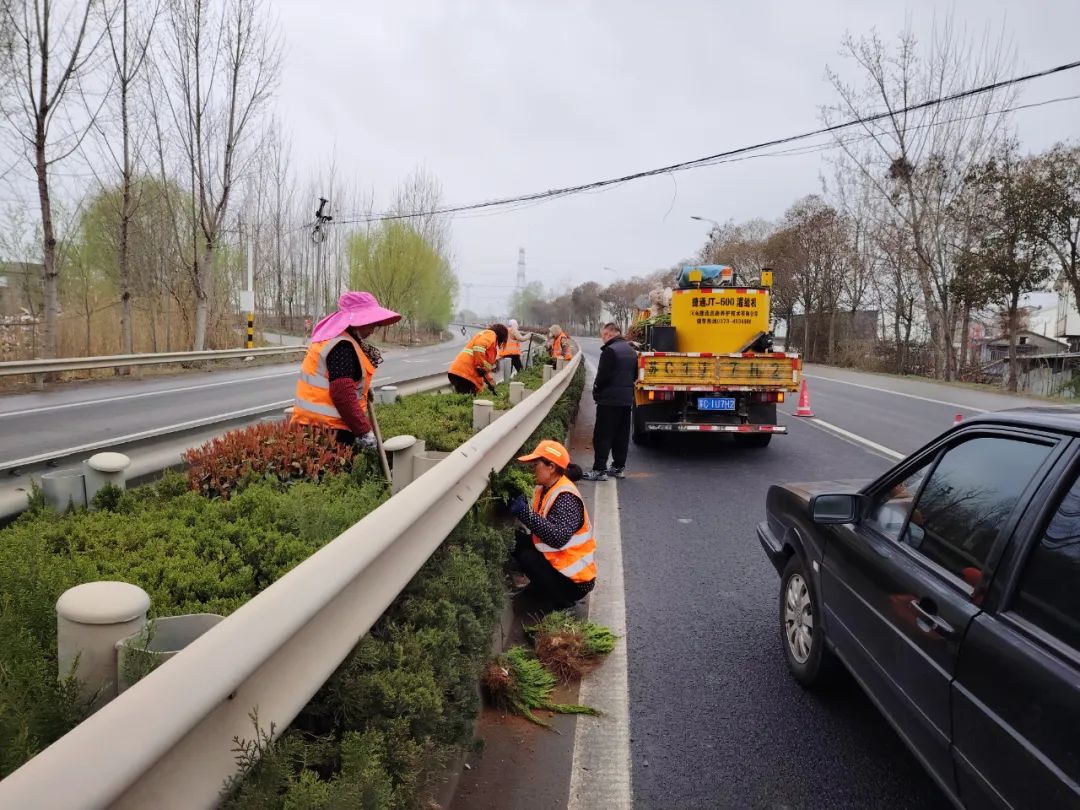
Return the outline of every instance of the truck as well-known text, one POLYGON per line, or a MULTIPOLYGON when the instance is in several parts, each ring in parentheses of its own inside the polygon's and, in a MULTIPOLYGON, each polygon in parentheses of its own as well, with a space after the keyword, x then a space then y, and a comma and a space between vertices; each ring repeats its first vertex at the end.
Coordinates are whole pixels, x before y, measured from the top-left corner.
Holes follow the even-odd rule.
POLYGON ((788 394, 798 391, 802 361, 797 353, 774 351, 770 309, 772 271, 764 270, 748 284, 728 265, 696 265, 681 268, 668 305, 653 294, 650 307, 639 311, 634 333, 638 338, 638 370, 633 411, 633 439, 638 445, 675 432, 730 434, 738 444, 766 448, 774 435, 787 433, 787 427, 777 424, 777 407, 788 394))

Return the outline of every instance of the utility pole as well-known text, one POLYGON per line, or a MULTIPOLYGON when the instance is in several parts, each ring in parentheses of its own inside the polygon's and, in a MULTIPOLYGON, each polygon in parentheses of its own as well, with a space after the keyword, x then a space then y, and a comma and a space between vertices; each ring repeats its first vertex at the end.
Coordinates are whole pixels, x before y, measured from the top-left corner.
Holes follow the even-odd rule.
POLYGON ((250 349, 254 348, 254 321, 255 299, 253 275, 254 271, 254 229, 245 227, 242 221, 238 221, 238 225, 241 237, 246 239, 245 249, 246 257, 246 288, 241 294, 241 311, 246 312, 247 320, 245 343, 245 348, 250 349))
MULTIPOLYGON (((322 263, 322 246, 327 234, 325 226, 332 221, 334 217, 324 212, 329 200, 319 197, 319 206, 315 213, 315 221, 311 237, 316 249, 315 266, 315 277, 313 285, 316 292, 320 292, 319 276, 323 272, 322 263)), ((319 305, 320 309, 319 313, 310 313, 314 315, 321 315, 322 309, 326 302, 319 305)))

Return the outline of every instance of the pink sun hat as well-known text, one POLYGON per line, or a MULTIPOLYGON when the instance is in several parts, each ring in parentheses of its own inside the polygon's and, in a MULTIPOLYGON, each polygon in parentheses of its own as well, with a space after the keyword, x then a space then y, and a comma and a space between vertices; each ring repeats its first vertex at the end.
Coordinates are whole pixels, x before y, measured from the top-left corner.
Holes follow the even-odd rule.
POLYGON ((338 303, 338 310, 318 322, 312 332, 311 339, 314 343, 324 341, 338 336, 348 328, 369 325, 381 326, 395 323, 403 317, 394 311, 381 307, 371 293, 364 291, 347 291, 340 296, 338 303))

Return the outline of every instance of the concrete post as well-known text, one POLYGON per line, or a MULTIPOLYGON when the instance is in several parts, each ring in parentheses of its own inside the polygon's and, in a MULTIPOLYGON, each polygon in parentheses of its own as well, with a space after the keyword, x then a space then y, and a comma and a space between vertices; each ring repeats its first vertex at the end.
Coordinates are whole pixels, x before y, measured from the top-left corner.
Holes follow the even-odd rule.
POLYGON ((524 400, 525 396, 525 388, 523 383, 515 381, 510 383, 509 388, 509 401, 512 406, 518 404, 524 400))
POLYGON ((390 404, 396 402, 398 398, 398 387, 391 385, 385 385, 376 390, 375 395, 375 402, 378 404, 390 404))
POLYGON ((424 451, 426 452, 416 454, 412 459, 413 467, 413 480, 419 477, 433 468, 442 460, 451 454, 446 452, 438 451, 424 451))
POLYGON ((552 379, 554 373, 554 369, 549 365, 545 364, 542 373, 542 381, 545 383, 552 379))
POLYGON ((473 400, 473 431, 479 431, 487 427, 491 420, 491 416, 494 406, 493 402, 489 400, 479 399, 473 400))
POLYGON ((291 417, 294 410, 292 406, 285 408, 283 412, 285 417, 286 421, 291 421, 291 417))
POLYGON ((110 485, 124 489, 126 482, 126 470, 130 463, 130 459, 124 454, 112 452, 104 452, 96 454, 84 462, 84 469, 87 504, 92 508, 95 495, 104 487, 110 485))
POLYGON ((391 491, 394 495, 413 481, 413 456, 418 452, 423 452, 425 448, 425 443, 410 435, 394 436, 384 441, 383 445, 384 449, 390 457, 391 473, 391 491))
POLYGON ((58 676, 63 679, 73 672, 79 680, 81 694, 87 699, 97 696, 95 705, 99 707, 116 696, 118 679, 115 644, 122 639, 139 632, 145 627, 150 598, 147 593, 137 586, 125 582, 100 581, 79 585, 63 593, 56 604, 57 620, 58 676))
POLYGON ((46 503, 52 508, 58 511, 66 511, 70 506, 79 507, 85 507, 87 503, 84 474, 82 469, 74 468, 47 472, 41 475, 40 482, 46 503))
POLYGON ((555 371, 561 371, 565 366, 567 361, 562 357, 556 358, 556 362, 555 371))

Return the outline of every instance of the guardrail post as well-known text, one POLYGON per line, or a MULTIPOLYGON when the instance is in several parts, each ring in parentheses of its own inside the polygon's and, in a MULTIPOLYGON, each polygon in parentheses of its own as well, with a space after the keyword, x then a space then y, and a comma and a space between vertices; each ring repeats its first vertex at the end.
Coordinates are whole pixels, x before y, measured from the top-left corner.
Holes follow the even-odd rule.
POLYGON ((516 405, 523 401, 525 397, 525 388, 523 383, 515 381, 509 383, 509 401, 511 405, 516 405))
POLYGON ((109 452, 104 452, 96 454, 84 462, 85 490, 85 498, 88 505, 93 509, 93 501, 98 492, 106 486, 111 485, 123 490, 126 484, 126 470, 130 463, 129 457, 121 453, 109 452))
POLYGON ((78 585, 62 594, 56 604, 57 624, 58 677, 62 679, 73 673, 77 677, 81 694, 88 699, 94 698, 96 708, 117 696, 118 679, 116 645, 120 640, 139 632, 145 627, 150 598, 145 591, 133 584, 113 581, 100 581, 78 585))
POLYGON ((398 401, 398 387, 393 385, 385 385, 376 390, 375 395, 375 402, 378 404, 390 404, 398 401))
POLYGON ((564 357, 557 357, 556 360, 555 371, 561 371, 565 367, 567 362, 564 357))
POLYGON ((491 421, 494 405, 493 401, 481 399, 473 399, 473 430, 478 431, 483 429, 489 425, 491 421))
POLYGON ((410 435, 403 435, 390 438, 384 441, 383 448, 390 455, 391 473, 391 493, 395 494, 412 482, 414 477, 413 460, 416 455, 425 451, 426 444, 410 435))
POLYGON ((45 374, 39 373, 33 375, 34 381, 34 385, 35 389, 40 391, 44 389, 45 374))
POLYGON ((554 372, 554 370, 551 365, 545 364, 542 373, 542 381, 545 383, 552 379, 554 372))

